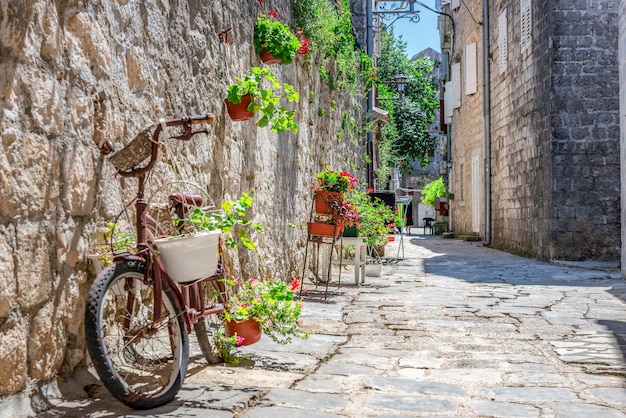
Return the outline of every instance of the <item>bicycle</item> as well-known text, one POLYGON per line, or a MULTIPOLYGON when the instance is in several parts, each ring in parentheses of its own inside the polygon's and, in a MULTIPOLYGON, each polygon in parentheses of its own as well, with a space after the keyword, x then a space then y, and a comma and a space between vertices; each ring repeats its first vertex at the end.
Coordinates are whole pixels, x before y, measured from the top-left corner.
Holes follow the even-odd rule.
MULTIPOLYGON (((205 131, 192 130, 192 125, 215 122, 214 114, 160 121, 151 137, 148 130, 143 131, 123 149, 109 157, 120 176, 137 178, 138 184, 135 206, 136 214, 137 252, 115 256, 112 265, 100 273, 90 289, 85 315, 85 330, 88 350, 95 368, 103 384, 114 397, 134 409, 149 409, 168 403, 180 390, 187 370, 189 351, 189 333, 194 329, 202 352, 209 363, 221 362, 220 357, 213 350, 210 340, 210 332, 204 319, 223 312, 225 297, 221 259, 215 275, 189 283, 177 283, 174 277, 168 275, 160 259, 156 257, 150 244, 160 226, 147 212, 147 204, 144 198, 146 175, 156 163, 162 143, 158 138, 169 127, 178 127, 183 132, 170 138, 185 140, 205 131)), ((169 198, 179 218, 184 219, 188 208, 202 205, 202 197, 174 192, 169 198)), ((99 147, 105 155, 114 152, 112 142, 107 141, 99 147)), ((176 227, 180 230, 185 226, 183 222, 176 227)))

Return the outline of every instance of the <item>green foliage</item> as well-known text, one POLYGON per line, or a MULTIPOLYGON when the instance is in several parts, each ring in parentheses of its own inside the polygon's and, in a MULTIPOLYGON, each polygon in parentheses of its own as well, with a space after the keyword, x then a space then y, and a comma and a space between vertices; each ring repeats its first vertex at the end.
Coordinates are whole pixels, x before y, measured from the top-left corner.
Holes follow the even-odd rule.
POLYGON ((434 206, 435 200, 437 198, 441 198, 446 196, 446 190, 445 185, 441 177, 440 178, 427 184, 424 188, 422 192, 422 196, 421 201, 427 205, 434 206))
POLYGON ((221 206, 221 211, 208 213, 199 208, 195 208, 194 210, 186 220, 181 220, 177 219, 173 222, 178 225, 184 222, 190 223, 196 231, 202 231, 219 230, 226 235, 225 244, 228 248, 233 248, 240 244, 249 249, 256 250, 256 244, 250 239, 249 232, 253 232, 264 233, 264 228, 260 223, 251 221, 247 218, 248 212, 252 206, 253 198, 247 193, 243 193, 241 197, 236 201, 225 201, 221 206))
POLYGON ((435 145, 434 138, 430 137, 429 128, 434 120, 434 111, 439 105, 437 98, 437 84, 432 75, 435 63, 426 57, 411 61, 406 54, 406 43, 401 39, 395 39, 392 28, 381 32, 381 55, 378 63, 379 79, 385 81, 392 81, 396 75, 402 74, 407 77, 409 83, 405 87, 402 100, 398 100, 398 94, 392 86, 382 84, 378 85, 378 96, 394 100, 386 100, 381 102, 381 107, 390 113, 390 125, 384 126, 381 130, 380 164, 376 174, 379 180, 384 184, 387 180, 393 167, 397 167, 402 173, 408 173, 412 171, 411 161, 419 161, 421 165, 426 165, 428 161, 428 156, 434 149, 435 145))
POLYGON ((348 199, 354 206, 359 215, 358 218, 358 228, 359 234, 366 237, 368 246, 376 246, 385 243, 390 231, 390 227, 398 221, 397 214, 381 200, 377 198, 373 198, 366 193, 355 189, 350 195, 348 199))
POLYGON ((107 223, 107 228, 105 232, 105 238, 106 242, 110 244, 111 250, 115 252, 118 251, 125 251, 132 252, 136 245, 136 233, 127 233, 118 228, 118 224, 114 222, 107 223))
POLYGON ((270 337, 275 342, 282 344, 290 343, 293 336, 306 340, 310 334, 301 327, 300 315, 302 310, 302 300, 294 299, 294 292, 299 289, 300 284, 297 278, 289 284, 281 280, 271 279, 251 279, 244 281, 224 280, 227 287, 228 298, 224 313, 227 321, 244 321, 251 319, 259 322, 262 332, 270 337))
POLYGON ((321 80, 328 81, 331 89, 335 88, 355 94, 361 94, 371 86, 371 81, 375 76, 376 72, 373 67, 371 58, 362 52, 355 50, 355 40, 352 29, 350 6, 350 0, 294 0, 294 17, 296 27, 300 28, 311 44, 312 49, 319 52, 322 60, 320 71, 321 80), (328 68, 334 68, 332 78, 329 77, 328 68), (359 86, 359 73, 362 82, 363 86, 359 86))
POLYGON ((278 81, 273 73, 269 68, 252 67, 244 77, 236 77, 237 83, 230 85, 227 91, 227 100, 235 104, 240 103, 243 95, 251 95, 253 100, 247 109, 252 112, 259 112, 262 116, 255 124, 260 127, 265 127, 271 124, 271 130, 279 134, 290 129, 296 134, 298 130, 298 126, 295 120, 295 110, 288 110, 283 106, 279 105, 281 99, 286 99, 290 102, 299 102, 299 94, 295 91, 294 87, 286 83, 282 84, 278 81), (276 93, 282 88, 282 93, 278 94, 276 93), (270 87, 261 86, 264 83, 270 87))
POLYGON ((224 362, 232 366, 236 366, 239 365, 240 361, 249 359, 249 355, 241 355, 236 353, 236 348, 242 345, 244 339, 236 334, 230 337, 226 336, 224 326, 220 326, 217 330, 214 336, 214 345, 218 353, 224 362))
POLYGON ((289 64, 292 62, 297 50, 300 48, 300 42, 297 37, 293 34, 287 25, 281 23, 273 17, 262 13, 257 17, 254 33, 254 46, 257 53, 260 53, 263 49, 267 49, 274 57, 281 60, 279 64, 289 64))

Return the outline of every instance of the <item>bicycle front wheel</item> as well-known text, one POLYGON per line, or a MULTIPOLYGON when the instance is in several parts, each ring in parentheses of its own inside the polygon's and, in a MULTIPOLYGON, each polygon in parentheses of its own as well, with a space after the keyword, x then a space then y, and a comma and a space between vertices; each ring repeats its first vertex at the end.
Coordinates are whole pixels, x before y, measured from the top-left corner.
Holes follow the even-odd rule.
POLYGON ((95 368, 101 380, 110 393, 126 405, 136 409, 150 409, 169 402, 180 389, 187 370, 189 343, 181 312, 181 308, 171 289, 164 282, 161 298, 161 319, 154 321, 155 294, 153 286, 144 284, 145 265, 135 261, 125 261, 116 264, 103 272, 94 282, 90 291, 85 316, 85 330, 88 349, 95 368))

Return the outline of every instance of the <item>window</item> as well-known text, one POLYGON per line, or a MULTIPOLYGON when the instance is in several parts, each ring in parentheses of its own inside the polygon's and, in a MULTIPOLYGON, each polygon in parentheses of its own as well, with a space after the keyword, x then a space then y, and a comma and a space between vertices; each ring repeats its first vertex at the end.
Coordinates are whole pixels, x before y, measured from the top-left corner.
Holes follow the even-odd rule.
POLYGON ((521 38, 521 50, 523 51, 532 45, 532 0, 520 0, 520 16, 521 38))
POLYGON ((469 95, 477 93, 478 89, 477 76, 477 47, 476 43, 472 43, 465 46, 464 57, 465 71, 464 76, 465 74, 465 94, 469 95))
POLYGON ((505 8, 500 14, 498 20, 498 63, 499 74, 503 74, 506 70, 508 65, 508 36, 507 9, 505 8))

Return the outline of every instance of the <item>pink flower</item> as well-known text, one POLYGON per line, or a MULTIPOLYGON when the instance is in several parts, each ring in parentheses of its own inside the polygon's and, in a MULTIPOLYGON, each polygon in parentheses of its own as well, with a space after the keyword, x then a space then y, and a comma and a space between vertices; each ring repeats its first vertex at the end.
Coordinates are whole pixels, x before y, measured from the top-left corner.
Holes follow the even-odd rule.
POLYGON ((245 339, 245 338, 238 335, 236 335, 236 346, 241 346, 243 343, 245 339))

